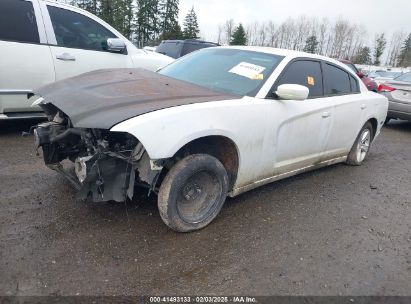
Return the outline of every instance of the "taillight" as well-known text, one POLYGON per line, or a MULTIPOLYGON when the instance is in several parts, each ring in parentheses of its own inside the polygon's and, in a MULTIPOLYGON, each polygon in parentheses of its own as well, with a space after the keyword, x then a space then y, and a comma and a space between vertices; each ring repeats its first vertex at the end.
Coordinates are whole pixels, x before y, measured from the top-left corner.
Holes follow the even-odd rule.
POLYGON ((380 84, 378 87, 378 92, 391 92, 397 89, 394 88, 384 84, 380 84))

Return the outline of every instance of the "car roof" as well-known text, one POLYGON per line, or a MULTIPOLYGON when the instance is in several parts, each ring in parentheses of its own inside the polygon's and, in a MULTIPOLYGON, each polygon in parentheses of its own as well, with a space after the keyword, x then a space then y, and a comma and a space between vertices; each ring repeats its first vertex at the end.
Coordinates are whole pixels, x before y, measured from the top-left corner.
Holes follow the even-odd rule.
POLYGON ((343 68, 346 69, 345 65, 339 61, 332 58, 320 55, 309 53, 299 51, 284 49, 270 47, 252 46, 221 46, 218 48, 230 48, 244 50, 259 52, 287 57, 291 58, 289 59, 300 57, 311 58, 321 60, 325 60, 343 68))
POLYGON ((218 44, 213 42, 206 41, 194 39, 190 39, 180 40, 177 39, 173 40, 164 40, 160 43, 182 43, 199 44, 209 44, 213 45, 218 46, 218 44))

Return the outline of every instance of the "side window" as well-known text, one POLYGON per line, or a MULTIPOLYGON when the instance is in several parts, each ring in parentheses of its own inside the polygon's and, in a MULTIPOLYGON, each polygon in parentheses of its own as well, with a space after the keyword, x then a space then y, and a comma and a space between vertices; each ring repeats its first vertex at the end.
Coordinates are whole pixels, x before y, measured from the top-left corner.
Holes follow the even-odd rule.
POLYGON ((354 93, 358 93, 360 92, 358 82, 354 77, 350 75, 351 92, 354 93))
POLYGON ((334 95, 347 94, 351 93, 351 88, 349 74, 345 71, 332 65, 325 63, 325 77, 327 80, 327 95, 334 95))
POLYGON ((277 86, 284 84, 297 84, 305 86, 309 88, 309 98, 322 97, 323 95, 323 83, 321 67, 320 62, 307 60, 299 60, 290 64, 282 76, 277 84, 277 86))
POLYGON ((48 6, 49 13, 58 45, 63 47, 84 49, 89 50, 103 51, 107 50, 107 38, 117 38, 116 36, 103 26, 97 22, 81 14, 64 9, 52 6, 48 6))
POLYGON ((21 42, 32 43, 39 43, 39 36, 33 4, 30 2, 19 0, 0 0, 0 40, 4 40, 21 42))

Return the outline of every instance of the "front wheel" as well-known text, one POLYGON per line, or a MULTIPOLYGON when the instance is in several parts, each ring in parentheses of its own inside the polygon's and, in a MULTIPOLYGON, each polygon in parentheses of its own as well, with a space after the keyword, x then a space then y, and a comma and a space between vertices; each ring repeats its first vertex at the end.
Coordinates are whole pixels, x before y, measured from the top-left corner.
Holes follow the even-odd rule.
POLYGON ((195 154, 186 157, 173 166, 161 184, 158 197, 158 206, 161 217, 166 225, 172 229, 179 232, 187 232, 200 229, 208 225, 219 213, 225 201, 228 190, 228 178, 226 170, 219 160, 207 154, 195 154))
POLYGON ((347 159, 347 164, 352 165, 358 166, 362 164, 369 151, 370 147, 373 137, 373 128, 371 123, 367 122, 363 127, 357 137, 351 149, 347 159))

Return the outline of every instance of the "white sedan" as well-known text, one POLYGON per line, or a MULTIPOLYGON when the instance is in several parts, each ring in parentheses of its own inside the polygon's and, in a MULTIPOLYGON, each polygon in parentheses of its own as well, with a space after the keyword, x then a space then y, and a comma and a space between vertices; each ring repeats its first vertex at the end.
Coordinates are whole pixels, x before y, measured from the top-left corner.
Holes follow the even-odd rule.
POLYGON ((90 197, 95 201, 122 201, 133 197, 134 186, 142 186, 157 194, 160 214, 165 223, 176 231, 187 232, 205 227, 219 214, 227 195, 234 196, 262 185, 316 168, 341 162, 353 165, 362 164, 374 139, 379 133, 386 117, 388 105, 386 98, 367 89, 359 78, 346 66, 332 59, 315 55, 279 49, 256 47, 220 47, 200 50, 185 56, 156 73, 138 69, 103 70, 85 74, 35 90, 35 104, 39 104, 49 116, 49 122, 38 125, 35 131, 37 146, 42 147, 45 163, 51 168, 63 174, 79 191, 82 198, 90 197), (74 162, 74 174, 64 170, 60 162, 66 158, 74 162))
POLYGON ((45 117, 39 107, 31 107, 27 100, 27 94, 37 87, 53 82, 94 70, 106 68, 144 68, 155 71, 173 61, 171 57, 138 49, 129 41, 117 31, 101 19, 81 9, 54 1, 32 0, 0 0, 0 120, 40 117, 45 117))

